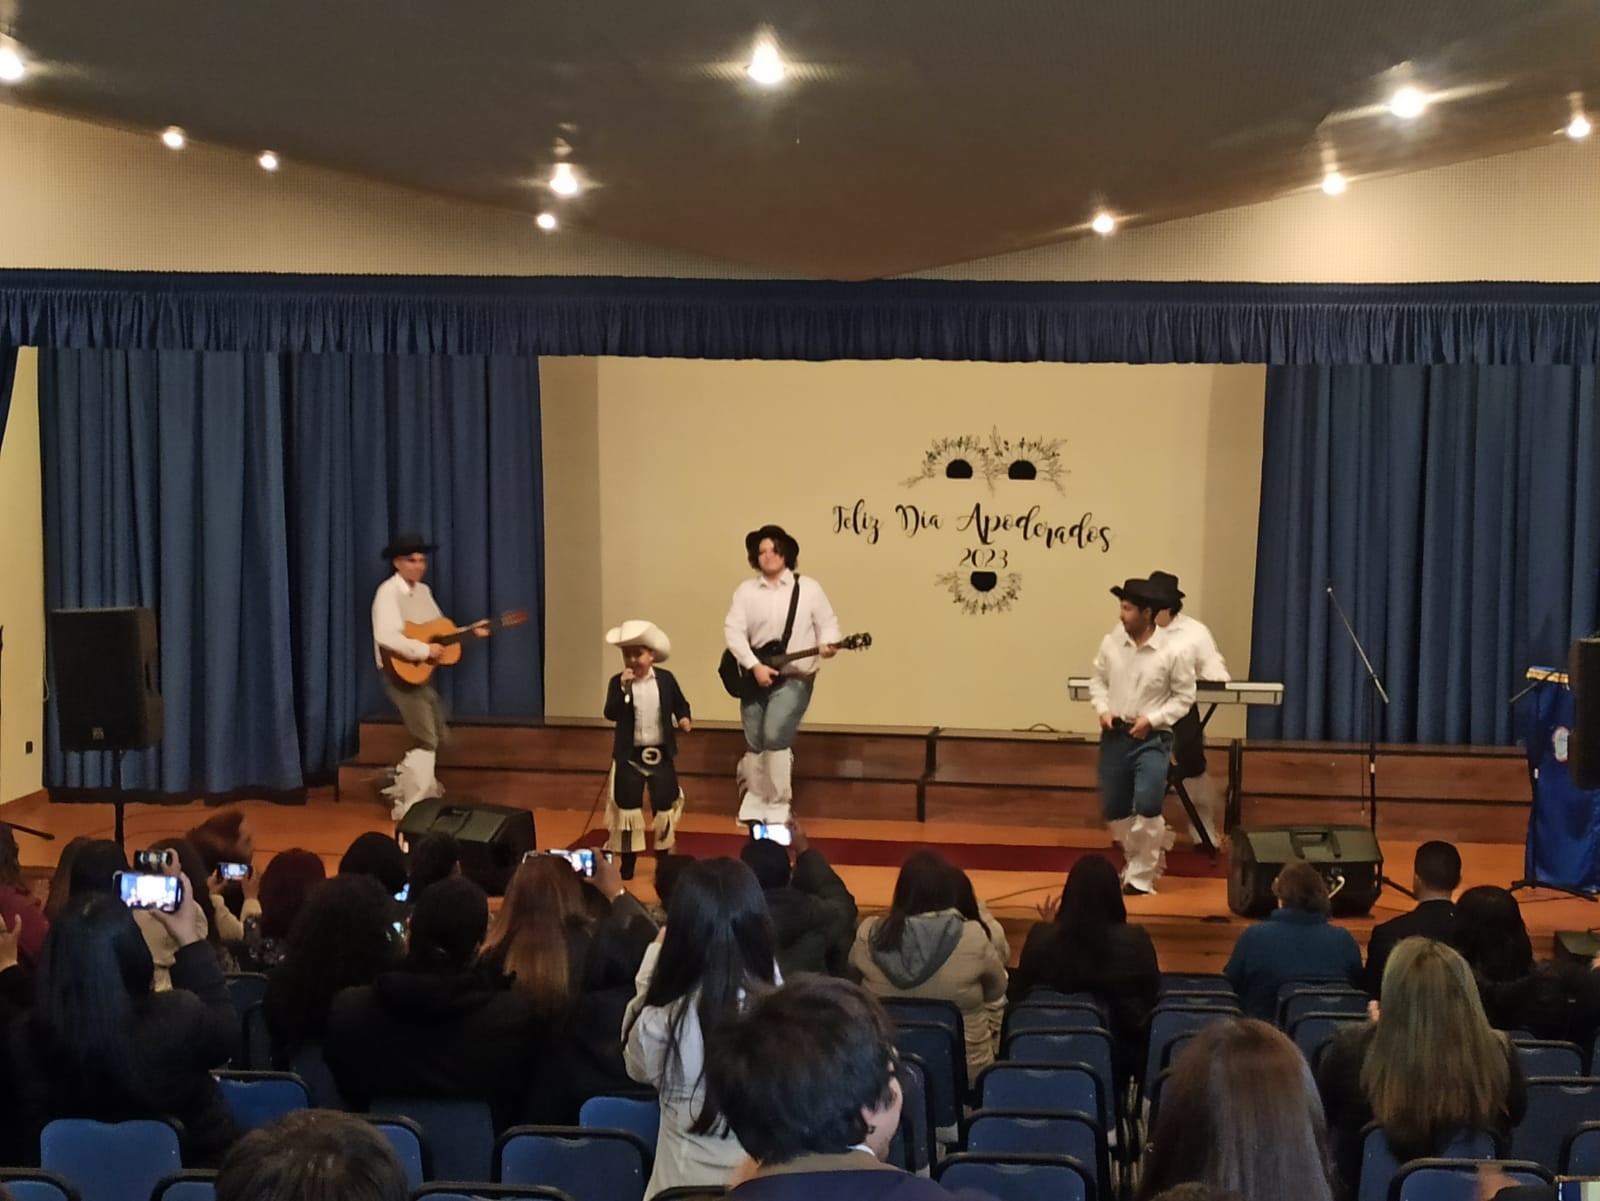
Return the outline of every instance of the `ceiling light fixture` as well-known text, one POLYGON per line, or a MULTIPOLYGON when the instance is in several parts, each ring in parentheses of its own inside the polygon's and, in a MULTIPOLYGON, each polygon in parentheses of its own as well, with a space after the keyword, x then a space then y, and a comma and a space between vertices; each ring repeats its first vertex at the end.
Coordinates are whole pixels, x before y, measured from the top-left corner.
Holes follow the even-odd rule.
POLYGON ((271 151, 263 151, 258 157, 257 162, 264 171, 275 172, 280 168, 280 161, 277 155, 271 151))
POLYGON ((571 164, 566 162, 558 162, 555 167, 549 181, 549 188, 559 195, 569 197, 577 194, 580 189, 580 182, 571 164))
POLYGON ((1336 196, 1342 194, 1347 189, 1347 180, 1339 170, 1328 170, 1321 183, 1321 188, 1328 196, 1336 196))
POLYGON ((11 84, 21 81, 27 75, 27 64, 14 40, 8 36, 0 37, 0 82, 11 84))
POLYGON ((1116 220, 1109 212, 1101 211, 1095 215, 1090 224, 1091 229, 1096 233, 1102 236, 1110 235, 1116 229, 1116 220))
POLYGON ((1397 117, 1408 120, 1415 119, 1421 115, 1429 103, 1429 97, 1419 89, 1413 86, 1404 86, 1394 92, 1389 101, 1389 111, 1397 117))
POLYGON ((775 43, 768 39, 763 39, 756 44, 746 73, 753 82, 765 87, 775 87, 782 83, 786 76, 786 67, 775 43))
POLYGON ((1574 115, 1569 123, 1565 128, 1566 135, 1573 140, 1581 140, 1589 136, 1592 131, 1592 124, 1583 112, 1579 112, 1574 115))
POLYGON ((184 131, 176 126, 166 128, 160 136, 162 143, 171 149, 176 150, 184 148, 187 140, 184 131))
POLYGON ((537 226, 542 230, 546 232, 551 232, 558 228, 558 220, 554 213, 548 212, 539 212, 535 219, 537 226))

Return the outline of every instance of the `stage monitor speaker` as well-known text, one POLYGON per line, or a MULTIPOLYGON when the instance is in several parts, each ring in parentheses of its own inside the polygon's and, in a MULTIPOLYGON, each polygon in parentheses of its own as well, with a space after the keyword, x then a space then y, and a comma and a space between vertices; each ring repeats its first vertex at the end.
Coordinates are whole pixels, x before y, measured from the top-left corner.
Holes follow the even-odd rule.
POLYGON ((1367 914, 1381 892, 1382 856, 1373 832, 1365 826, 1307 826, 1240 827, 1231 834, 1228 898, 1230 910, 1244 917, 1266 917, 1277 904, 1271 887, 1280 869, 1289 862, 1304 861, 1314 866, 1328 883, 1334 915, 1345 916, 1367 914))
POLYGON ((494 805, 464 798, 423 800, 408 810, 398 825, 397 835, 409 849, 428 833, 444 833, 453 836, 461 845, 463 873, 493 895, 503 895, 511 877, 526 852, 536 849, 535 825, 531 810, 494 805))
POLYGON ((1574 720, 1569 739, 1568 770, 1574 786, 1583 791, 1600 790, 1600 637, 1592 637, 1573 642, 1568 671, 1569 684, 1574 700, 1574 720))
POLYGON ((49 616, 50 651, 54 666, 54 688, 62 749, 69 751, 136 750, 158 745, 163 735, 163 708, 158 679, 158 649, 156 616, 147 608, 53 610, 49 616))

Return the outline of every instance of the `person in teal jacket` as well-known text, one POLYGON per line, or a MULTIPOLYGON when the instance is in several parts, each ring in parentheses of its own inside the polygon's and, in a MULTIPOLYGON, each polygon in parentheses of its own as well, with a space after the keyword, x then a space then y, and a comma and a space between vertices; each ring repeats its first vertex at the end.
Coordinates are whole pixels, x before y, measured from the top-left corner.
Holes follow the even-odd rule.
POLYGON ((1283 984, 1302 980, 1333 980, 1359 988, 1363 970, 1361 950, 1350 932, 1329 922, 1330 900, 1328 889, 1320 873, 1310 864, 1295 861, 1282 868, 1272 886, 1280 906, 1268 919, 1243 930, 1223 971, 1239 996, 1246 1015, 1268 1021, 1275 1019, 1279 990, 1283 984))

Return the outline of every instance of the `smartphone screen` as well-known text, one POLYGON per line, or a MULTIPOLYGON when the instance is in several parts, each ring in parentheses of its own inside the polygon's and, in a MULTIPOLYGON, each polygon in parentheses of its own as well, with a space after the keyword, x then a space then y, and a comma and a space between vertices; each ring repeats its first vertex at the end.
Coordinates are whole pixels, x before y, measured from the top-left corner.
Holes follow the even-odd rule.
POLYGON ((219 867, 219 872, 222 879, 226 881, 239 881, 249 878, 251 871, 250 865, 245 863, 227 862, 220 862, 219 867))
POLYGON ((791 831, 786 825, 773 825, 756 821, 751 827, 752 838, 770 840, 784 846, 789 846, 791 842, 791 831))
POLYGON ((409 881, 393 895, 395 901, 402 903, 408 902, 410 888, 409 881))
POLYGON ((170 863, 173 852, 169 849, 161 850, 143 850, 135 852, 133 858, 133 866, 138 872, 159 873, 170 863))
POLYGON ((119 894, 124 904, 133 909, 158 909, 164 912, 176 912, 182 898, 182 883, 179 877, 145 873, 123 872, 117 874, 119 894))
POLYGON ((1572 1178, 1558 1180, 1556 1185, 1557 1201, 1600 1201, 1600 1180, 1592 1178, 1572 1178))

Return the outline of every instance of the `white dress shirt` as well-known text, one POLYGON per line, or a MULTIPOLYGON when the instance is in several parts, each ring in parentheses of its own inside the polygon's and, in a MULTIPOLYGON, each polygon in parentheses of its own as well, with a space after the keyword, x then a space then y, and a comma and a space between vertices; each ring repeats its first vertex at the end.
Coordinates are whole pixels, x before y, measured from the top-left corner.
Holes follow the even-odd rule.
POLYGON ((372 620, 375 661, 380 669, 383 665, 382 649, 387 649, 400 658, 420 662, 428 659, 430 643, 406 637, 404 627, 406 623, 422 623, 438 619, 442 614, 426 583, 408 584, 398 572, 382 582, 376 591, 372 606, 372 620))
POLYGON ((638 747, 649 746, 660 746, 662 742, 662 718, 659 689, 657 679, 653 672, 631 683, 631 695, 634 712, 633 744, 638 747))
MULTIPOLYGON (((774 583, 761 576, 742 582, 734 592, 730 609, 725 619, 725 642, 739 663, 748 670, 759 662, 751 648, 779 639, 783 633, 795 577, 787 568, 774 583)), ((800 596, 793 628, 786 649, 805 649, 812 646, 836 643, 842 638, 837 619, 825 594, 816 580, 808 576, 800 581, 800 596)), ((809 657, 784 666, 781 674, 788 676, 811 676, 819 667, 819 657, 809 657)))
POLYGON ((1231 677, 1212 634, 1204 624, 1184 612, 1174 615, 1164 630, 1170 639, 1175 641, 1189 658, 1197 680, 1219 683, 1229 682, 1231 677))
POLYGON ((1168 636, 1168 631, 1157 626, 1143 646, 1137 645, 1119 624, 1101 643, 1090 680, 1090 699, 1097 713, 1131 722, 1142 715, 1155 730, 1168 730, 1191 709, 1196 697, 1194 666, 1179 644, 1168 636))

